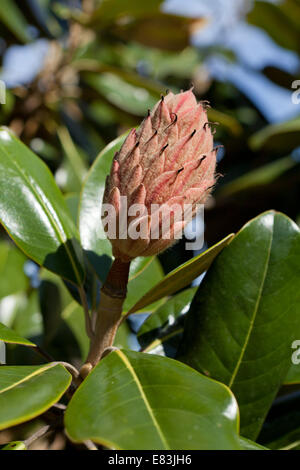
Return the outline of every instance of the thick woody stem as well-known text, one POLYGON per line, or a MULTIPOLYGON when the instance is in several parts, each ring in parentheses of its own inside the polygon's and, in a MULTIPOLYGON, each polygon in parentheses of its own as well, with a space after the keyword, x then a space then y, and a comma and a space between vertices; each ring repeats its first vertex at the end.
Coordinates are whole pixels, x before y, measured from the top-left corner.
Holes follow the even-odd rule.
POLYGON ((97 314, 94 336, 91 340, 89 353, 86 362, 80 370, 81 377, 85 378, 96 364, 99 362, 105 350, 113 345, 114 340, 121 318, 123 304, 126 298, 128 279, 129 274, 130 262, 123 262, 119 259, 115 259, 110 270, 106 281, 101 290, 100 302, 97 314))

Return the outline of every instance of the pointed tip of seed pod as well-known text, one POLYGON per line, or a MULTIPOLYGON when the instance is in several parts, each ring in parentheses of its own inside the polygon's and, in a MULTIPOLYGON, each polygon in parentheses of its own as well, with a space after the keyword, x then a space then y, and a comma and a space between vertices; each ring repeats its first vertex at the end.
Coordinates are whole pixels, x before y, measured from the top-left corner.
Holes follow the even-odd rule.
POLYGON ((175 113, 170 113, 175 116, 175 117, 172 123, 175 124, 176 123, 178 119, 178 115, 175 113))
POLYGON ((151 115, 151 111, 149 108, 147 111, 147 117, 150 117, 151 115))
POLYGON ((201 157, 198 162, 197 168, 199 168, 202 163, 207 157, 207 155, 205 155, 201 157))
POLYGON ((165 149, 169 146, 168 142, 166 145, 161 148, 160 153, 161 155, 163 153, 165 149))
POLYGON ((190 84, 190 86, 189 91, 193 91, 194 89, 194 85, 192 81, 190 84))

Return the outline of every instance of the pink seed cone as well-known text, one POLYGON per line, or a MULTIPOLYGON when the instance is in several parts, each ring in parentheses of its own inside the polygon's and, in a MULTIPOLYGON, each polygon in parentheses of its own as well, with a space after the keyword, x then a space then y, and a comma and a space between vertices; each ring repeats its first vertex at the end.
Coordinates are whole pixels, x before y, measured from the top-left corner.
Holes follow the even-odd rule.
POLYGON ((196 211, 196 205, 205 202, 215 181, 216 151, 213 147, 213 136, 208 121, 205 107, 197 102, 192 90, 173 95, 172 91, 160 100, 144 120, 138 130, 134 129, 129 133, 119 152, 115 155, 110 175, 107 179, 103 202, 112 204, 116 210, 117 218, 116 238, 110 237, 114 256, 124 261, 128 261, 138 256, 149 256, 159 253, 171 245, 194 215, 196 211), (185 220, 176 220, 176 210, 168 231, 163 231, 164 210, 174 205, 178 208, 186 204, 193 204, 193 209, 185 220), (120 237, 119 232, 120 220, 122 213, 133 228, 140 228, 141 238, 133 239, 129 233, 120 237), (146 208, 144 213, 125 214, 126 209, 122 205, 121 196, 126 196, 128 208, 135 204, 142 204, 146 208), (158 217, 152 212, 154 203, 161 212, 158 217), (154 239, 151 234, 154 229, 159 235, 154 239))

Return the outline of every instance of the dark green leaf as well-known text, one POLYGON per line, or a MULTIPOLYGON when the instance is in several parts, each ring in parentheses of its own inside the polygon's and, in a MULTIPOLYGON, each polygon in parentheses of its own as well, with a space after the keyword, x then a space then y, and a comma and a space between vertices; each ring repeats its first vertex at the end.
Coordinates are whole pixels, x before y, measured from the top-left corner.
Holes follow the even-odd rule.
POLYGON ((53 177, 46 165, 13 135, 8 129, 0 128, 0 221, 19 247, 33 260, 76 284, 81 284, 83 277, 82 263, 80 261, 81 253, 77 236, 77 232, 62 196, 54 181, 53 177))
POLYGON ((270 210, 247 223, 215 261, 209 270, 194 299, 186 319, 185 330, 179 357, 194 368, 226 384, 231 388, 239 403, 241 414, 241 433, 246 437, 255 439, 275 396, 287 373, 291 363, 291 345, 294 339, 299 339, 300 325, 300 231, 295 223, 282 214, 270 210))
POLYGON ((199 255, 180 266, 171 272, 166 276, 157 284, 132 307, 130 309, 129 313, 133 313, 154 302, 166 296, 170 295, 187 286, 197 277, 208 269, 214 259, 231 240, 234 236, 234 234, 230 234, 215 245, 199 255))
POLYGON ((21 41, 26 43, 30 40, 30 36, 28 32, 29 25, 27 23, 23 15, 20 10, 16 5, 15 0, 1 0, 0 5, 0 21, 7 26, 9 30, 21 41))
POLYGON ((4 429, 8 427, 28 421, 41 414, 57 402, 70 385, 71 379, 71 374, 62 366, 54 363, 41 366, 2 366, 0 369, 0 429, 4 429))
POLYGON ((176 361, 162 357, 127 351, 117 351, 112 353, 99 363, 75 393, 66 411, 65 422, 67 433, 73 441, 80 442, 89 439, 111 448, 132 450, 151 449, 239 449, 238 430, 238 410, 234 397, 225 386, 205 377, 193 370, 176 361))
POLYGON ((0 323, 0 341, 2 341, 8 343, 19 344, 27 346, 35 347, 36 345, 30 341, 22 337, 15 332, 11 329, 5 326, 4 324, 0 323))
POLYGON ((295 118, 295 119, 278 124, 269 125, 252 135, 249 141, 250 147, 254 150, 266 150, 274 152, 280 152, 286 154, 288 152, 293 150, 300 145, 300 117, 295 118))
POLYGON ((176 325, 178 318, 187 312, 197 289, 197 287, 186 289, 186 290, 174 296, 168 300, 148 317, 142 325, 138 332, 138 339, 143 349, 156 339, 160 339, 171 333, 172 328, 176 325))
POLYGON ((44 331, 43 340, 43 344, 45 348, 51 341, 55 335, 59 327, 61 320, 61 311, 62 309, 60 293, 58 286, 54 282, 48 281, 42 281, 39 290, 39 300, 41 313, 43 320, 44 331))
MULTIPOLYGON (((126 299, 124 303, 123 310, 126 312, 135 304, 141 296, 148 291, 149 287, 154 286, 158 280, 162 279, 164 274, 161 265, 159 261, 155 256, 150 258, 138 258, 134 261, 133 268, 130 272, 130 276, 128 285, 127 290, 128 290, 126 299), (136 266, 141 268, 138 271, 136 268, 136 266)), ((152 305, 146 308, 149 312, 155 307, 152 305)), ((141 308, 139 311, 143 310, 141 308)))
POLYGON ((1 450, 11 450, 9 451, 16 450, 27 450, 25 443, 21 441, 13 441, 1 448, 1 450))
POLYGON ((240 444, 243 450, 270 450, 265 447, 264 447, 257 443, 245 438, 241 437, 240 438, 240 444))
POLYGON ((123 111, 139 116, 144 116, 147 114, 147 110, 153 108, 158 100, 157 93, 152 93, 146 89, 132 84, 116 74, 105 72, 101 74, 89 74, 85 77, 85 81, 104 97, 111 103, 119 108, 123 111))

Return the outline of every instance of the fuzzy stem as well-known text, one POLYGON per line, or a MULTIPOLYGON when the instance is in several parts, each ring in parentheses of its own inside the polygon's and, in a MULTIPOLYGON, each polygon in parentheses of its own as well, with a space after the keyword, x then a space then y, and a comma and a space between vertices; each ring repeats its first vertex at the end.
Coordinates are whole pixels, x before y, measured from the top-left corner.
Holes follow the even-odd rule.
POLYGON ((100 302, 97 314, 94 336, 91 340, 89 353, 86 361, 80 371, 81 376, 85 378, 91 370, 100 360, 105 350, 113 345, 114 340, 121 318, 123 304, 126 298, 128 279, 129 274, 130 262, 123 262, 119 259, 115 259, 110 270, 106 281, 101 290, 100 302))

